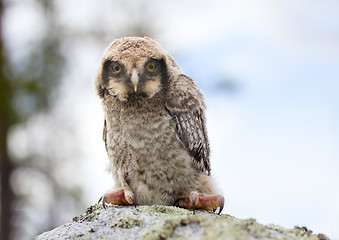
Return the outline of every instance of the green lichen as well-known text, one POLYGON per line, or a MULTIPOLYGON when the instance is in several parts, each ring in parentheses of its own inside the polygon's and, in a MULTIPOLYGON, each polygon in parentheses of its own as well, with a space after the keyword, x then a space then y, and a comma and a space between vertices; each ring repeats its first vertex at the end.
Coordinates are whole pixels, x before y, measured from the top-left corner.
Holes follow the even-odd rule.
MULTIPOLYGON (((329 240, 324 234, 313 234, 313 232, 305 227, 296 227, 292 229, 288 229, 272 224, 266 226, 258 223, 254 218, 242 220, 225 214, 220 215, 205 211, 196 211, 195 215, 191 210, 169 206, 154 205, 152 206, 138 206, 135 208, 131 208, 131 211, 121 217, 111 225, 112 229, 116 227, 129 229, 135 227, 140 227, 138 231, 141 231, 139 235, 140 239, 160 240, 161 239, 178 239, 180 240, 193 238, 197 238, 205 240, 214 239, 235 239, 244 240, 248 239, 293 240, 329 240), (156 216, 157 220, 157 225, 150 225, 145 223, 148 216, 156 216)), ((88 208, 84 214, 74 218, 74 221, 81 222, 96 220, 102 209, 102 205, 95 205, 88 208)), ((79 240, 86 240, 91 238, 84 236, 81 238, 73 238, 79 240)), ((114 212, 116 207, 110 209, 114 212)))
POLYGON ((182 236, 182 233, 177 233, 176 230, 177 227, 184 226, 191 224, 198 224, 202 227, 204 235, 204 239, 222 239, 229 234, 233 236, 239 236, 238 239, 246 239, 236 232, 241 232, 240 227, 234 230, 229 224, 236 220, 236 219, 228 215, 218 215, 204 211, 197 211, 195 215, 191 210, 174 207, 166 206, 142 206, 138 207, 139 211, 158 215, 164 219, 164 223, 154 226, 149 229, 145 230, 141 235, 143 239, 187 239, 189 236, 182 236))
POLYGON ((305 227, 302 227, 296 226, 292 229, 286 229, 280 226, 272 224, 266 225, 266 228, 273 230, 279 233, 284 236, 284 239, 288 239, 315 240, 329 240, 329 238, 323 234, 313 234, 313 231, 310 230, 305 227))
POLYGON ((148 239, 152 240, 163 239, 179 239, 185 236, 182 235, 184 234, 174 233, 175 228, 180 226, 184 226, 193 223, 199 223, 199 216, 197 215, 193 215, 191 216, 187 215, 185 216, 173 216, 169 219, 165 220, 163 224, 157 225, 145 230, 145 231, 141 233, 141 239, 148 239))
POLYGON ((102 205, 98 204, 94 205, 93 205, 87 208, 85 213, 84 213, 79 216, 74 217, 73 220, 73 221, 82 223, 83 222, 87 221, 90 222, 98 218, 98 216, 100 213, 101 209, 103 209, 102 205))
POLYGON ((138 226, 142 226, 144 222, 145 221, 136 214, 132 213, 130 214, 126 214, 123 216, 116 222, 111 225, 111 227, 129 228, 135 227, 138 226))
POLYGON ((194 224, 198 224, 202 228, 203 240, 216 239, 237 239, 241 240, 250 239, 282 239, 295 240, 299 239, 318 240, 329 240, 324 234, 312 234, 312 232, 304 227, 296 227, 290 230, 274 225, 265 226, 259 223, 254 219, 241 220, 228 215, 219 215, 202 211, 198 211, 194 216, 190 210, 180 209, 174 207, 158 206, 150 206, 148 207, 139 207, 139 211, 160 215, 164 220, 164 222, 145 230, 141 234, 141 239, 159 240, 162 239, 186 239, 190 238, 187 234, 175 232, 178 227, 194 224))
POLYGON ((138 205, 137 210, 141 212, 154 214, 163 216, 166 215, 172 215, 170 216, 177 215, 193 215, 193 211, 182 208, 171 206, 157 205, 154 205, 150 206, 139 206, 138 205))

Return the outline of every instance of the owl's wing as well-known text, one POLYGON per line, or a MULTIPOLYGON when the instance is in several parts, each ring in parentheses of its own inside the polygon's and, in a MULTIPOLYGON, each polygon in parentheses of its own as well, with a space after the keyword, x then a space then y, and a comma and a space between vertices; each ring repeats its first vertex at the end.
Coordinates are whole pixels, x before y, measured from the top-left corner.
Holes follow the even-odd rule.
POLYGON ((176 130, 180 140, 191 156, 194 162, 200 170, 210 175, 210 164, 209 157, 210 151, 206 127, 206 123, 204 111, 205 107, 202 93, 199 90, 191 79, 184 75, 181 75, 179 81, 173 85, 168 94, 168 100, 166 106, 176 125, 176 130))

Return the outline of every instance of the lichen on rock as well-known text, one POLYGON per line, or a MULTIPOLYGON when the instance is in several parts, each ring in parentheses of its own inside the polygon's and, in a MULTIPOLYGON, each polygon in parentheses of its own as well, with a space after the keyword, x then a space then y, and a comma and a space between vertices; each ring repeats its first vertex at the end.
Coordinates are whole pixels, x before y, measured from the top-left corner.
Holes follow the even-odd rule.
POLYGON ((186 209, 173 206, 155 205, 148 206, 144 205, 142 206, 137 206, 137 210, 144 213, 147 213, 159 215, 163 217, 167 215, 173 216, 178 215, 180 216, 185 215, 193 215, 193 211, 191 210, 186 209))
POLYGON ((169 206, 161 206, 157 205, 151 206, 109 206, 104 210, 101 205, 97 204, 87 208, 86 212, 74 218, 72 222, 69 222, 57 228, 38 236, 36 240, 69 239, 77 240, 100 239, 115 239, 119 240, 136 239, 145 239, 149 240, 164 239, 179 239, 177 240, 192 239, 204 240, 215 239, 246 240, 251 239, 266 240, 270 239, 275 240, 329 240, 324 234, 315 234, 306 227, 296 227, 292 229, 286 229, 277 225, 263 225, 259 223, 253 218, 242 220, 226 214, 218 215, 214 213, 203 211, 196 211, 195 214, 190 210, 169 206))
POLYGON ((111 227, 129 228, 137 226, 141 226, 144 222, 145 221, 136 214, 134 213, 128 213, 123 216, 117 221, 112 224, 111 227))
POLYGON ((97 219, 99 214, 100 214, 100 210, 103 209, 102 205, 97 204, 95 205, 89 206, 86 210, 86 212, 85 213, 80 215, 81 216, 75 216, 73 219, 73 221, 77 222, 92 221, 95 219, 97 219))

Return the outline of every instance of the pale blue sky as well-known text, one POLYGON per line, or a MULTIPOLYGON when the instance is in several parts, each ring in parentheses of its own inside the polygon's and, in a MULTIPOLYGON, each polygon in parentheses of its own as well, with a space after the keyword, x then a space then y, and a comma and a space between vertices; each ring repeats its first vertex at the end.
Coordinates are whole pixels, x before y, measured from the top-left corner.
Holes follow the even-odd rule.
POLYGON ((335 16, 327 15, 324 7, 317 8, 311 5, 298 10, 299 18, 289 19, 294 25, 276 25, 282 28, 282 33, 276 34, 263 31, 259 32, 238 29, 231 34, 227 32, 201 46, 189 49, 188 53, 180 53, 178 59, 185 72, 196 80, 205 93, 209 109, 208 118, 212 149, 212 160, 216 177, 225 195, 229 195, 229 211, 237 216, 248 217, 255 216, 260 221, 267 223, 274 222, 289 227, 303 224, 317 231, 323 231, 338 239, 339 209, 336 203, 339 199, 338 189, 339 185, 339 157, 338 153, 339 141, 338 129, 339 115, 339 46, 337 42, 339 34, 339 26, 333 22, 335 16), (216 86, 223 80, 234 80, 237 92, 216 91, 216 86), (280 35, 286 37, 281 40, 280 35))

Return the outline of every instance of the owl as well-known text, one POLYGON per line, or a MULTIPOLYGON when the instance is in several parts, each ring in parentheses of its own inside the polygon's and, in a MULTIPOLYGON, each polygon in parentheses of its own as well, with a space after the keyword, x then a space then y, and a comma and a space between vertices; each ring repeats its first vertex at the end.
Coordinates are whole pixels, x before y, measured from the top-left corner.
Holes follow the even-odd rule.
POLYGON ((96 90, 102 101, 104 112, 104 121, 103 136, 115 185, 113 190, 104 194, 101 199, 103 205, 109 204, 122 205, 172 205, 194 210, 199 209, 222 212, 224 202, 223 196, 216 194, 210 174, 210 163, 209 158, 210 150, 206 128, 205 105, 202 93, 197 87, 193 80, 183 74, 174 60, 162 47, 158 42, 146 37, 127 37, 113 41, 105 51, 95 78, 96 90))

